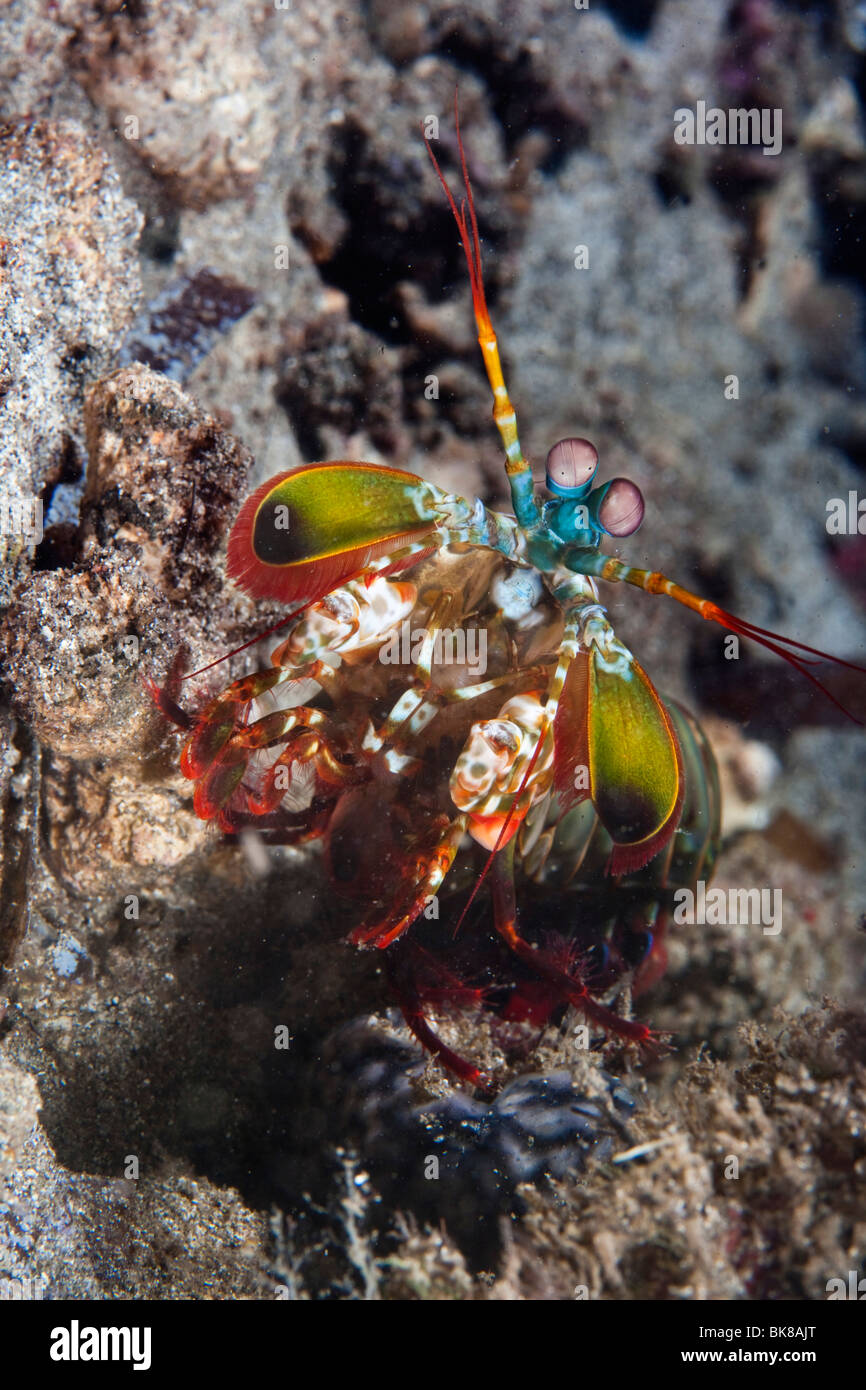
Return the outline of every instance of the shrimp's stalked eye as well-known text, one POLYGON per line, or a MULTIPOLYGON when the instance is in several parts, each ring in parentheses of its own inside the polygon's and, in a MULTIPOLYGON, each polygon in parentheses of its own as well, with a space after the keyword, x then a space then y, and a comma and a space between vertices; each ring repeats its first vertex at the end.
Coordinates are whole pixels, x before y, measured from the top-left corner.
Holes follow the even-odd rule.
POLYGON ((599 457, 596 448, 589 440, 582 438, 567 438, 556 443, 548 453, 546 464, 546 481, 548 489, 556 495, 573 499, 586 495, 598 469, 599 457))
POLYGON ((644 518, 645 506, 643 495, 637 485, 627 479, 619 477, 612 480, 598 491, 600 499, 596 509, 598 523, 607 534, 613 537, 628 537, 638 530, 644 518))

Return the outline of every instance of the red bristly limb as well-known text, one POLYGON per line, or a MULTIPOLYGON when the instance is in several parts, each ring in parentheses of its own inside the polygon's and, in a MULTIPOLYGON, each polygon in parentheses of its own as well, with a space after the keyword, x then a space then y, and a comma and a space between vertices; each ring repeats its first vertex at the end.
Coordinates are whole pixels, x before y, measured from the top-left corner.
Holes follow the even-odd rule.
POLYGON ((406 1003, 400 1003, 400 1009, 407 1027, 427 1051, 438 1057, 445 1067, 462 1080, 484 1091, 492 1091, 494 1083, 490 1076, 463 1058, 444 1043, 431 1028, 419 1005, 406 1003))
MULTIPOLYGON (((492 1077, 462 1057, 451 1048, 434 1032, 423 1011, 422 1002, 423 993, 412 974, 407 974, 411 969, 406 958, 399 962, 388 955, 388 979, 407 1027, 425 1050, 436 1056, 445 1067, 461 1080, 489 1093, 494 1085, 492 1077)), ((450 972, 435 962, 437 973, 450 976, 450 972)), ((414 954, 426 955, 420 947, 414 946, 414 954)))
POLYGON ((490 993, 488 989, 469 985, 413 939, 407 942, 407 948, 420 964, 415 976, 415 987, 419 1000, 436 1006, 457 1008, 480 1007, 485 1003, 490 993), (430 977, 438 981, 434 986, 419 978, 422 971, 428 972, 430 977))
POLYGON ((647 1025, 636 1020, 625 1019, 594 998, 581 978, 568 974, 542 949, 535 947, 520 934, 517 925, 516 897, 513 873, 513 845, 508 852, 499 857, 493 875, 494 912, 496 929, 518 957, 536 973, 560 989, 562 998, 607 1032, 636 1044, 652 1055, 658 1055, 665 1045, 662 1039, 647 1025))

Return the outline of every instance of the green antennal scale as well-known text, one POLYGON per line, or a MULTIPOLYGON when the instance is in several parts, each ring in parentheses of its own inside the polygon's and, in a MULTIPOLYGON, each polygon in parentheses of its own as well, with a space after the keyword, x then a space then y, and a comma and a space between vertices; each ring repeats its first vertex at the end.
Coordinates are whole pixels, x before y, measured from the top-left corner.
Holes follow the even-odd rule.
POLYGON ((416 563, 420 552, 410 544, 434 531, 437 521, 435 502, 440 491, 412 474, 375 465, 335 462, 308 465, 281 474, 265 483, 246 500, 231 533, 228 552, 228 575, 251 595, 285 602, 312 601, 365 571, 375 559, 407 547, 406 564, 416 563))
POLYGON ((643 669, 633 660, 627 674, 612 670, 594 653, 590 656, 587 708, 591 800, 614 845, 610 871, 615 874, 639 868, 663 848, 675 829, 683 795, 681 758, 677 738, 667 712, 643 669))

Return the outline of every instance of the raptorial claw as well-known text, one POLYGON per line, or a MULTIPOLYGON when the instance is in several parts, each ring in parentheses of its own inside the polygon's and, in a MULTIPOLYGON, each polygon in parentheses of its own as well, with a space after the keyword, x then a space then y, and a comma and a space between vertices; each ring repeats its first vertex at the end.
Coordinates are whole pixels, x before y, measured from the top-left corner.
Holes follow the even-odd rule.
POLYGON ((408 875, 409 889, 397 899, 397 905, 383 917, 377 914, 372 921, 369 916, 351 933, 350 941, 359 946, 374 946, 378 949, 385 949, 408 929, 434 897, 452 864, 466 827, 466 816, 459 816, 446 825, 446 829, 432 849, 416 856, 414 867, 408 875))

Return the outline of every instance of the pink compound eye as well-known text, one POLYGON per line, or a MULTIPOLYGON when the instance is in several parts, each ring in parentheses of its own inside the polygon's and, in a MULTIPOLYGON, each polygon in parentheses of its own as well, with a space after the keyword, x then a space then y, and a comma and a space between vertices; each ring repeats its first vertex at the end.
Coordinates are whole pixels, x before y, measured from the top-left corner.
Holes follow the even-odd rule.
POLYGON ((624 478, 616 478, 611 481, 598 509, 598 521, 607 533, 615 537, 624 537, 633 534, 640 526, 644 516, 645 506, 642 494, 636 484, 624 478))
POLYGON ((597 471, 599 459, 597 450, 589 440, 581 438, 568 438, 558 442, 549 451, 546 464, 547 483, 551 491, 568 494, 587 487, 597 471))

